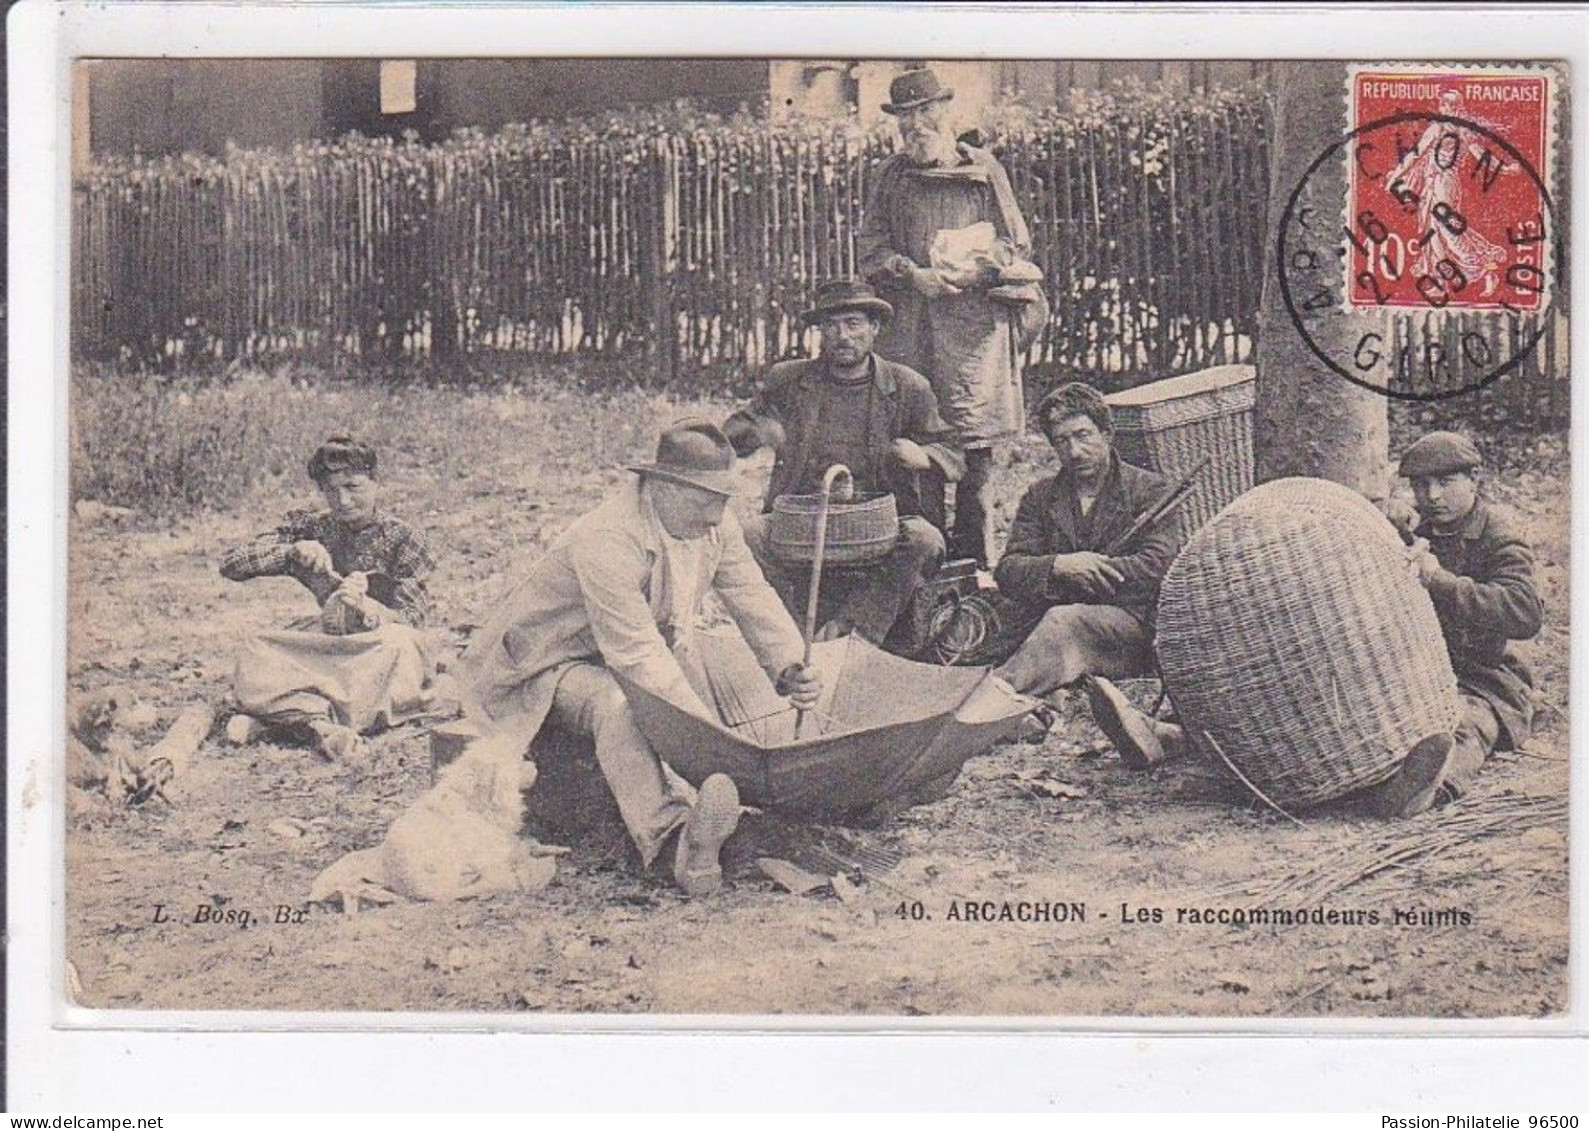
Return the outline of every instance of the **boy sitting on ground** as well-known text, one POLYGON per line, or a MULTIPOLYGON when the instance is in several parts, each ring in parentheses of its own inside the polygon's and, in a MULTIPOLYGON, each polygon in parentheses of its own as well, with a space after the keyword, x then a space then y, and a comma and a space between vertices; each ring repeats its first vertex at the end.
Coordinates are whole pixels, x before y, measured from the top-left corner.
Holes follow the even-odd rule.
MULTIPOLYGON (((357 753, 360 736, 426 712, 432 707, 434 667, 421 632, 429 609, 424 579, 435 566, 425 540, 407 524, 380 511, 375 449, 346 435, 333 435, 313 454, 307 470, 327 502, 325 511, 293 511, 277 529, 225 552, 221 575, 236 582, 263 576, 292 576, 308 589, 321 606, 318 614, 297 619, 282 630, 260 633, 247 642, 235 668, 234 691, 240 714, 335 761, 357 753)), ((229 728, 231 737, 246 741, 258 729, 246 724, 229 728)))

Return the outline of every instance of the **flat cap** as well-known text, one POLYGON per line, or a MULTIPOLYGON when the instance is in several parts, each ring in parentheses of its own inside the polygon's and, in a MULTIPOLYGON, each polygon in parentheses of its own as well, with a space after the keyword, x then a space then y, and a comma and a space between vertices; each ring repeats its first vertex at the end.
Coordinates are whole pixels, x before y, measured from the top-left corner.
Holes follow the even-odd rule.
POLYGON ((1402 477, 1415 478, 1448 474, 1461 471, 1469 471, 1482 465, 1481 456, 1474 444, 1464 436, 1448 431, 1436 431, 1424 435, 1405 451, 1398 471, 1402 477))

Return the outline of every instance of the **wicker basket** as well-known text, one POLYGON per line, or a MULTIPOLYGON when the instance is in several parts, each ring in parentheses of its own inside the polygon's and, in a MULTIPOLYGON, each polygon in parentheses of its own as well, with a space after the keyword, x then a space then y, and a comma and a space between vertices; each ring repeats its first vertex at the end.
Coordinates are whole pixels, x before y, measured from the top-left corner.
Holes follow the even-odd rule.
POLYGON ((1313 513, 1321 513, 1330 518, 1351 523, 1367 535, 1383 541, 1392 548, 1399 549, 1405 544, 1394 526, 1373 503, 1359 493, 1333 481, 1304 477, 1277 479, 1261 485, 1246 493, 1239 501, 1243 508, 1267 505, 1286 507, 1313 513))
POLYGON ((1229 364, 1147 384, 1107 396, 1115 429, 1115 444, 1124 460, 1179 479, 1207 455, 1213 456, 1209 465, 1199 476, 1188 499, 1177 512, 1183 538, 1189 536, 1253 484, 1252 418, 1256 386, 1254 367, 1229 364))
MULTIPOLYGON (((887 556, 898 543, 900 525, 894 496, 862 494, 847 502, 829 502, 824 549, 824 564, 851 565, 875 562, 887 556)), ((782 561, 807 565, 813 561, 822 496, 789 494, 777 497, 773 504, 770 525, 770 540, 773 553, 782 561)))
POLYGON ((1163 579, 1155 642, 1168 693, 1190 735, 1216 761, 1221 760, 1202 738, 1206 732, 1234 767, 1276 804, 1293 809, 1330 801, 1389 777, 1418 740, 1455 729, 1460 711, 1455 679, 1434 608, 1410 569, 1396 532, 1370 504, 1345 489, 1318 481, 1290 480, 1259 487, 1228 507, 1190 540, 1163 579))

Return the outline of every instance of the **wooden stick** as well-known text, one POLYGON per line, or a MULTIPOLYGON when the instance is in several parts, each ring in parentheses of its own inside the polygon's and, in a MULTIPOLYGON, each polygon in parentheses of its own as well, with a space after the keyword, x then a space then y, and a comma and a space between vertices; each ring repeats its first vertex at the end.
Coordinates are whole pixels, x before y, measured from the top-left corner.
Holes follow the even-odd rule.
POLYGON ((1136 536, 1157 523, 1176 509, 1189 497, 1197 477, 1208 466, 1212 459, 1211 454, 1205 456, 1183 477, 1179 480, 1162 502, 1139 517, 1126 531, 1109 543, 1105 553, 1114 554, 1125 549, 1136 536))
POLYGON ((1212 735, 1205 730, 1202 735, 1218 755, 1225 765, 1252 793, 1273 810, 1300 827, 1305 824, 1274 802, 1253 783, 1231 762, 1212 735))
MULTIPOLYGON (((826 526, 832 489, 836 480, 841 476, 850 482, 853 492, 853 475, 844 464, 835 464, 829 467, 823 478, 817 520, 816 536, 803 630, 803 646, 802 667, 809 667, 811 660, 826 539, 826 526)), ((807 711, 798 710, 794 736, 800 739, 807 711)))

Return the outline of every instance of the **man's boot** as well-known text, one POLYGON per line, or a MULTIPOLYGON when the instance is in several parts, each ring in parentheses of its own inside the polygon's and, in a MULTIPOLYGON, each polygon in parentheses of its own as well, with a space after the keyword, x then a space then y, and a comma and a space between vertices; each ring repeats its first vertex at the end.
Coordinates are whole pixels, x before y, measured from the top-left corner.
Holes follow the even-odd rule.
POLYGON ((1365 796, 1369 812, 1378 817, 1388 819, 1413 817, 1433 807, 1440 793, 1454 746, 1454 738, 1448 732, 1427 737, 1416 744, 1390 779, 1368 791, 1365 796))
POLYGON ((1147 770, 1171 757, 1160 734, 1160 724, 1135 708, 1117 687, 1102 677, 1086 674, 1081 681, 1095 722, 1113 744, 1123 763, 1131 769, 1147 770))

